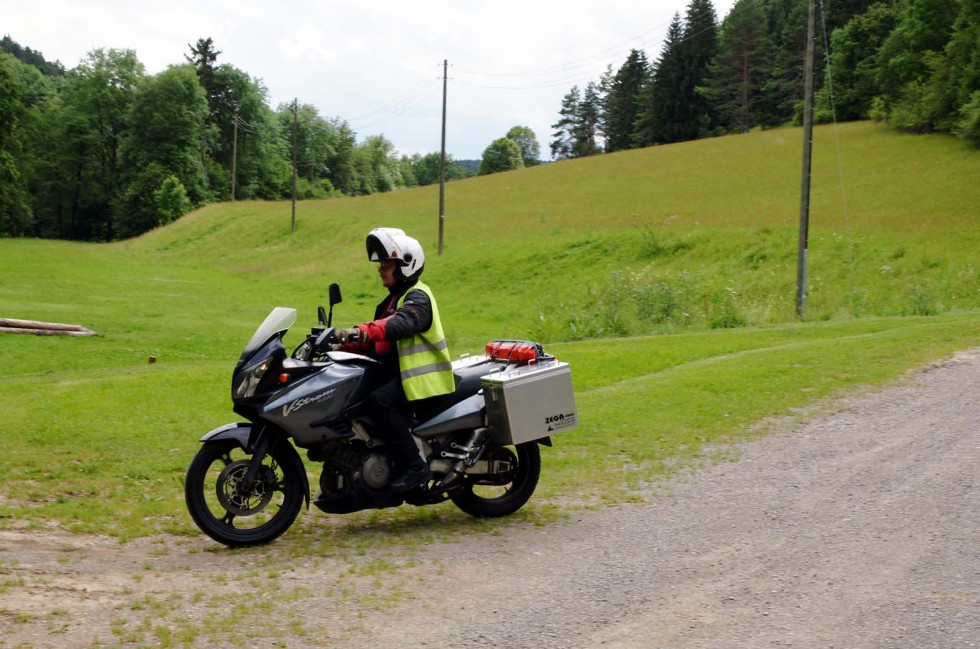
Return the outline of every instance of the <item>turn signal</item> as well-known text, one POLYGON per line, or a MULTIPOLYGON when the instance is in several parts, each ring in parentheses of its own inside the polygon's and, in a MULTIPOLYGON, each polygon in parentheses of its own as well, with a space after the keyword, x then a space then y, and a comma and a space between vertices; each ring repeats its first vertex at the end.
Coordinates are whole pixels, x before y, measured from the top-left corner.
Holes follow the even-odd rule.
POLYGON ((279 375, 279 382, 280 384, 284 384, 288 383, 290 379, 290 375, 287 373, 283 373, 279 375))

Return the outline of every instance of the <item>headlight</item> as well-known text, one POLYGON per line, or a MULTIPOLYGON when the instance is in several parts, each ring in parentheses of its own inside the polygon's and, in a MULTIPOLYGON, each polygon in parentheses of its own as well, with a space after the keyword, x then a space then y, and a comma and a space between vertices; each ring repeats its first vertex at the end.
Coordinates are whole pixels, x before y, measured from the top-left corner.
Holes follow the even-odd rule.
POLYGON ((248 398, 253 396, 260 381, 272 363, 272 357, 268 357, 256 365, 246 369, 241 379, 235 392, 236 396, 240 398, 248 398))

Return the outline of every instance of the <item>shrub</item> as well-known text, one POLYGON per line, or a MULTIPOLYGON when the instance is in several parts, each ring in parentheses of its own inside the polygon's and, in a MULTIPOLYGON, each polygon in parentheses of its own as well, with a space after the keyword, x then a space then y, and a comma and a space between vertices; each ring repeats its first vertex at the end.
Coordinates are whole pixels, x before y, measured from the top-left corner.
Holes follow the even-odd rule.
POLYGON ((956 135, 970 142, 972 145, 980 147, 980 90, 973 92, 969 102, 960 108, 960 118, 957 123, 954 131, 956 135))
POLYGON ((152 193, 159 216, 159 225, 165 225, 172 222, 192 209, 192 204, 183 185, 176 176, 171 175, 162 182, 160 187, 152 193))

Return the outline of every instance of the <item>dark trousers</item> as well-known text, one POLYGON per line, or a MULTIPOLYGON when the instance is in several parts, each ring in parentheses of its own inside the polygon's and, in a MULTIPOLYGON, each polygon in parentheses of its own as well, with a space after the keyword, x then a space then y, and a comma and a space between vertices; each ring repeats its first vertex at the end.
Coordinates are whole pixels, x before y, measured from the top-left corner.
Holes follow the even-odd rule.
POLYGON ((409 407, 400 379, 396 376, 371 393, 369 397, 372 418, 377 425, 377 433, 388 445, 396 474, 400 474, 413 467, 424 463, 420 453, 412 435, 406 414, 409 407))

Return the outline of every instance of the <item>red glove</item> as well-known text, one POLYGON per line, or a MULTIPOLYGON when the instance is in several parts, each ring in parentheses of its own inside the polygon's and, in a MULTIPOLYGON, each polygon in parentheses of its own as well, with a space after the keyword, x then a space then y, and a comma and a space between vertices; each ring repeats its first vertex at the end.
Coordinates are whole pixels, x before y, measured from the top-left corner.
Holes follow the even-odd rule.
POLYGON ((384 341, 386 337, 386 325, 388 318, 373 321, 357 326, 362 333, 361 340, 368 342, 375 342, 384 341))

